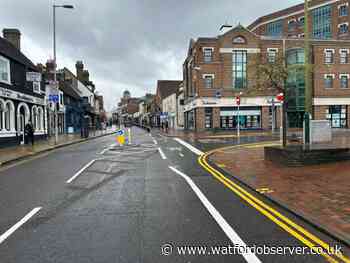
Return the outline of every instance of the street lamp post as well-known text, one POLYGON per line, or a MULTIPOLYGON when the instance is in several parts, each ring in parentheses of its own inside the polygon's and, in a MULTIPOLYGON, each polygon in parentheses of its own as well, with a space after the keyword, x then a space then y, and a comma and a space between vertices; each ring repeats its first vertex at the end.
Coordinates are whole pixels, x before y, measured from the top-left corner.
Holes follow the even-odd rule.
MULTIPOLYGON (((59 88, 57 84, 57 76, 56 49, 56 8, 74 9, 73 5, 53 5, 53 47, 54 65, 54 83, 56 90, 57 88, 57 94, 59 88)), ((55 144, 59 143, 58 142, 58 114, 57 107, 56 103, 60 103, 56 101, 55 105, 55 111, 54 109, 55 119, 55 144)))

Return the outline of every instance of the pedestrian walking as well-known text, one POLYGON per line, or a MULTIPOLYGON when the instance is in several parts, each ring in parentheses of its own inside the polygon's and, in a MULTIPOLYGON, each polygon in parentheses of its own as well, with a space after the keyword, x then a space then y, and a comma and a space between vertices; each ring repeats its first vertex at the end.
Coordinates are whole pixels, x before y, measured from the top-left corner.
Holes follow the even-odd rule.
POLYGON ((165 122, 165 132, 168 133, 169 123, 167 119, 165 122))
POLYGON ((26 144, 28 144, 30 140, 33 146, 34 144, 34 131, 32 123, 29 121, 25 126, 24 133, 25 131, 25 136, 26 144))

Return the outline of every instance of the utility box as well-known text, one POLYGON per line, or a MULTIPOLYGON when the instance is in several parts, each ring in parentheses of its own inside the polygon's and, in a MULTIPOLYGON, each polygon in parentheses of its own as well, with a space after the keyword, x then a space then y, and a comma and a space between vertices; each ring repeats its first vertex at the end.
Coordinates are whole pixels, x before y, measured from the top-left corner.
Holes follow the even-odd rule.
POLYGON ((332 141, 332 130, 330 121, 326 120, 311 120, 310 123, 310 142, 311 144, 318 143, 328 143, 332 141))

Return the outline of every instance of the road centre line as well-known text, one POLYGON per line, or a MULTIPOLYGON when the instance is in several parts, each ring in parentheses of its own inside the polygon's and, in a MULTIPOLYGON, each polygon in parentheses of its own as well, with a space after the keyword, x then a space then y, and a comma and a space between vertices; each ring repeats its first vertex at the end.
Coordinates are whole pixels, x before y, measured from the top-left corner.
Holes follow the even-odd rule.
POLYGON ((202 155, 205 153, 201 151, 190 144, 186 142, 179 138, 174 138, 175 142, 176 141, 187 148, 191 151, 197 155, 202 155))
MULTIPOLYGON (((316 251, 316 248, 321 246, 327 251, 333 252, 332 247, 302 227, 292 221, 253 195, 248 192, 228 178, 224 176, 221 172, 209 165, 206 159, 209 155, 217 150, 213 150, 199 157, 198 160, 201 165, 202 166, 219 181, 257 210, 290 234, 306 245, 313 250, 316 251)), ((350 262, 350 260, 342 254, 332 254, 340 259, 345 262, 350 262)), ((329 255, 325 253, 319 255, 323 255, 329 262, 339 262, 329 255)))
POLYGON ((81 173, 93 164, 96 160, 97 159, 95 159, 91 161, 82 168, 72 177, 68 180, 67 179, 66 183, 69 184, 75 180, 81 173))
MULTIPOLYGON (((231 240, 232 244, 236 244, 243 247, 248 247, 245 243, 228 223, 223 217, 220 213, 211 203, 203 193, 193 181, 192 179, 180 171, 173 167, 169 165, 169 169, 181 176, 185 180, 195 193, 201 202, 211 215, 213 218, 224 232, 229 239, 231 240)), ((256 255, 251 252, 249 248, 242 255, 248 263, 252 263, 261 262, 256 255)))
POLYGON ((41 207, 36 207, 26 215, 18 222, 9 229, 3 234, 0 237, 0 244, 2 243, 18 229, 24 224, 37 213, 43 208, 41 207))
POLYGON ((168 159, 167 158, 161 148, 158 148, 158 150, 160 154, 162 159, 164 160, 168 159))
POLYGON ((110 150, 110 147, 109 147, 107 148, 106 148, 99 153, 99 155, 103 155, 104 154, 109 150, 110 150))

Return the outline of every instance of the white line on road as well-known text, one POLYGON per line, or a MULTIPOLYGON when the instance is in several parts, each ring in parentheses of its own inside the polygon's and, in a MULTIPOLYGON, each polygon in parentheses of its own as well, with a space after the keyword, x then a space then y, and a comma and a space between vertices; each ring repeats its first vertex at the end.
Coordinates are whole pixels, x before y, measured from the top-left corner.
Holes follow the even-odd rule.
POLYGON ((100 152, 99 155, 103 155, 104 154, 109 150, 111 149, 109 147, 105 149, 100 152))
MULTIPOLYGON (((222 216, 220 213, 210 202, 198 187, 193 181, 192 179, 180 171, 170 165, 169 167, 172 171, 180 175, 189 185, 195 193, 200 200, 204 206, 208 211, 230 240, 231 240, 232 244, 236 244, 243 247, 248 247, 245 243, 228 223, 222 216)), ((254 253, 253 254, 248 248, 242 255, 248 263, 256 263, 261 262, 254 253)))
POLYGON ((184 154, 180 153, 179 152, 180 157, 184 157, 184 154))
POLYGON ((68 180, 67 179, 66 183, 69 184, 77 178, 82 172, 93 164, 96 160, 95 159, 91 161, 87 164, 72 177, 68 180))
POLYGON ((153 141, 156 146, 158 143, 153 137, 153 141))
POLYGON ((167 158, 161 148, 158 148, 158 150, 163 160, 167 159, 167 158))
POLYGON ((179 138, 175 138, 173 139, 187 148, 194 153, 198 155, 203 155, 204 153, 190 144, 184 141, 179 138))
POLYGON ((32 217, 42 209, 42 207, 38 207, 36 208, 35 208, 21 219, 21 220, 14 225, 8 230, 3 234, 0 237, 0 244, 3 242, 19 228, 24 224, 32 217))

